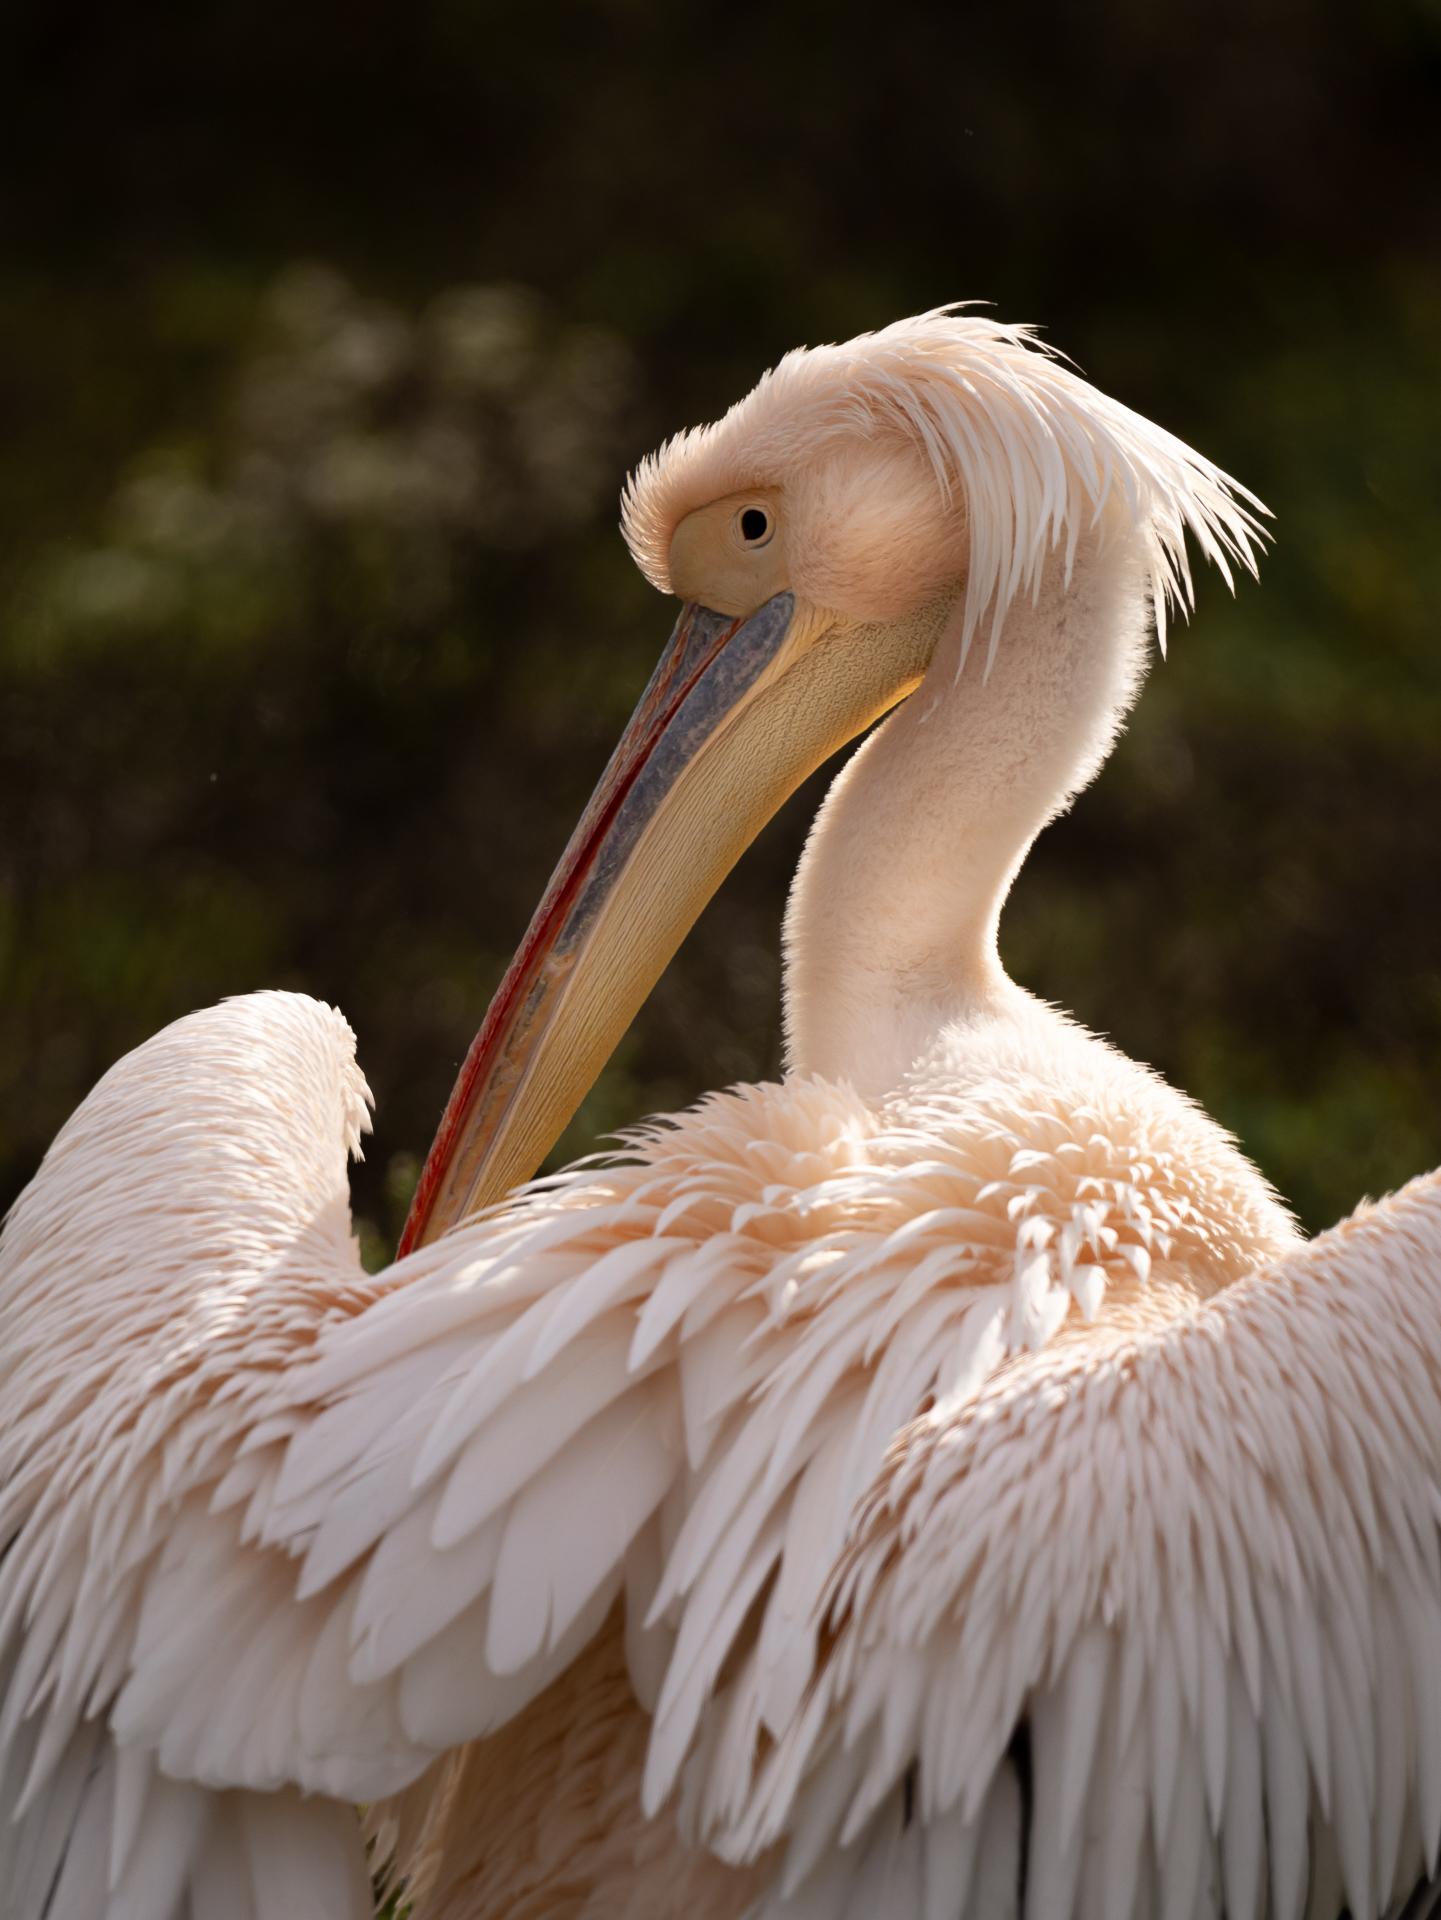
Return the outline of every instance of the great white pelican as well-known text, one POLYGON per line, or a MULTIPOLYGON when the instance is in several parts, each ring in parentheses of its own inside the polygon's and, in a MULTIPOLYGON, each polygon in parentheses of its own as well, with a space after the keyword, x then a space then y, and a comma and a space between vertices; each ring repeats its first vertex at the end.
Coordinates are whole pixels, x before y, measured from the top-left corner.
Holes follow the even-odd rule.
POLYGON ((1222 569, 1254 563, 1260 506, 1207 460, 1087 384, 1021 329, 948 309, 787 358, 718 423, 669 442, 628 483, 623 527, 646 577, 683 602, 673 636, 497 996, 447 1109, 397 1263, 369 1276, 351 1239, 345 1166, 367 1127, 367 1091, 342 1017, 302 996, 261 993, 183 1018, 114 1066, 70 1119, 8 1219, 0 1254, 0 1908, 13 1920, 360 1920, 372 1907, 359 1804, 425 1920, 1196 1920, 1374 1920, 1436 1870, 1441 1819, 1441 1177, 1429 1175, 1310 1243, 1231 1139, 1187 1098, 1007 979, 996 954, 997 916, 1031 841, 1098 769, 1137 690, 1151 626, 1191 598, 1185 537, 1222 569), (831 787, 804 854, 785 921, 785 1078, 718 1094, 633 1134, 621 1154, 524 1187, 720 878, 801 779, 894 707, 831 787))

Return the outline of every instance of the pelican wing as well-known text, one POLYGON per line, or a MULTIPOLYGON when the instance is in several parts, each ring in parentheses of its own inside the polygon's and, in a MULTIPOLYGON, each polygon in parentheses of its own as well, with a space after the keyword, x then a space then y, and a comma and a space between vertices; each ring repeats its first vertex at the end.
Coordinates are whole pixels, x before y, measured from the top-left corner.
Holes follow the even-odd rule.
POLYGON ((582 1646, 620 1590, 626 1553, 668 1489, 681 1454, 677 1396, 659 1383, 661 1361, 632 1358, 633 1302, 672 1249, 663 1237, 597 1239, 606 1209, 538 1198, 516 1216, 480 1222, 373 1278, 362 1270, 350 1233, 345 1164, 364 1127, 366 1093, 340 1016, 298 996, 260 995, 181 1020, 118 1064, 74 1115, 7 1223, 0 1267, 0 1887, 16 1920, 266 1920, 294 1914, 368 1915, 371 1889, 351 1802, 375 1800, 413 1781, 445 1747, 488 1731, 527 1703, 582 1646))
MULTIPOLYGON (((71 1118, 7 1220, 0 1259, 0 1903, 13 1919, 250 1920, 297 1911, 348 1917, 370 1911, 369 1883, 352 1812, 302 1798, 282 1761, 315 1621, 295 1614, 293 1572, 281 1554, 245 1550, 239 1515, 211 1512, 218 1487, 246 1470, 245 1448, 288 1365, 307 1351, 323 1324, 362 1312, 380 1290, 361 1270, 350 1241, 344 1164, 365 1123, 366 1094, 343 1020, 296 995, 262 995, 183 1020, 116 1065, 71 1118), (166 1767, 158 1746, 116 1737, 121 1704, 162 1666, 192 1685, 168 1738, 191 1748, 190 1767, 166 1767), (235 1768, 215 1712, 218 1700, 246 1692, 245 1766, 235 1768), (263 1781, 266 1794, 230 1790, 263 1781)), ((382 1713, 369 1738, 393 1766, 401 1730, 382 1713)))
MULTIPOLYGON (((1002 1368, 976 1398, 934 1409, 899 1435, 826 1589, 823 1660, 804 1697, 764 1743, 700 1745, 688 1787, 714 1845, 738 1860, 788 1838, 788 1868, 754 1920, 885 1911, 956 1920, 972 1915, 1125 1915, 1369 1916, 1397 1909, 1437 1862, 1441 1822, 1441 1176, 1429 1175, 1164 1329, 1065 1343, 1002 1368)), ((712 1709, 725 1724, 767 1716, 764 1680, 749 1661, 712 1709)))

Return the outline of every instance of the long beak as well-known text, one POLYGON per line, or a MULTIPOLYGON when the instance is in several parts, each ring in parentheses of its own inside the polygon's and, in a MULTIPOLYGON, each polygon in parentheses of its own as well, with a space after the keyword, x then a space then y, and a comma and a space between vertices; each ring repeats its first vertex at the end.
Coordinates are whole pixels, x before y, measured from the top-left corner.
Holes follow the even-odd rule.
POLYGON ((838 635, 822 615, 798 614, 793 595, 783 591, 744 620, 685 605, 665 652, 554 874, 459 1074, 425 1166, 398 1250, 409 1252, 531 1177, 569 1120, 695 919, 760 828, 809 773, 916 684, 923 662, 888 661, 885 648, 846 648, 845 670, 838 670, 838 635))

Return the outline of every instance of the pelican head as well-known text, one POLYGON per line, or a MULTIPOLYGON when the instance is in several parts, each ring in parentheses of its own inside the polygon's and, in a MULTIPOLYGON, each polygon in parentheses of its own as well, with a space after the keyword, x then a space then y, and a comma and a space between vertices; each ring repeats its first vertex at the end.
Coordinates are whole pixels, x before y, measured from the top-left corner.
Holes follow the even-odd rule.
POLYGON ((683 602, 669 643, 552 879, 463 1067, 435 1140, 402 1243, 403 1252, 500 1197, 539 1165, 708 899, 758 831, 809 773, 919 686, 944 643, 963 667, 980 632, 988 671, 1010 611, 1059 561, 1067 579, 1079 545, 1127 533, 1141 560, 1162 645, 1168 608, 1190 604, 1185 532, 1230 580, 1229 559, 1252 567, 1259 503, 1178 440, 1093 389, 1022 328, 943 308, 845 343, 791 352, 717 423, 679 435, 641 463, 623 493, 622 525, 634 559, 652 584, 683 602))

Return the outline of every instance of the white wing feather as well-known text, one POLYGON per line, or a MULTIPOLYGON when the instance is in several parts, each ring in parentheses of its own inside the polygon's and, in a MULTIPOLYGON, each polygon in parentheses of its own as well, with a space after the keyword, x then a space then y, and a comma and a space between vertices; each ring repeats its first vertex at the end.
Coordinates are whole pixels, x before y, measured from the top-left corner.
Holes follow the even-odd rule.
POLYGON ((297 1796, 294 1785, 345 1802, 376 1799, 414 1780, 443 1749, 502 1724, 574 1657, 615 1600, 628 1550, 675 1479, 682 1456, 678 1394, 655 1379, 660 1353, 632 1368, 635 1304, 680 1245, 648 1231, 605 1239, 606 1209, 544 1207, 480 1224, 374 1279, 362 1273, 349 1233, 344 1163, 364 1124, 364 1092, 343 1021, 298 996, 262 995, 182 1020, 115 1067, 72 1119, 10 1219, 0 1253, 0 1871, 7 1915, 208 1920, 370 1912, 358 1823, 349 1808, 297 1796))
POLYGON ((1358 1920, 1398 1910, 1441 1854, 1441 1577, 1441 1176, 1429 1176, 1166 1327, 1061 1346, 1001 1370, 973 1401, 928 1413, 898 1437, 829 1582, 823 1617, 827 1653, 804 1699, 767 1707, 764 1673, 747 1662, 706 1712, 731 1712, 726 1692, 754 1686, 771 1737, 744 1756, 745 1779, 695 1781, 689 1774, 718 1765, 717 1748, 698 1740, 685 1789, 700 1831, 729 1858, 744 1860, 789 1834, 794 1905, 759 1906, 759 1916, 809 1912, 807 1888, 829 1883, 835 1860, 870 1861, 869 1838, 893 1821, 896 1785, 909 1777, 923 1834, 947 1835, 967 1897, 935 1911, 990 1919, 1023 1885, 1026 1914, 1112 1920, 1115 1915, 1335 1916, 1343 1906, 1358 1920), (1007 1852, 989 1834, 991 1799, 1022 1731, 1031 1757, 1025 1826, 1007 1852))

